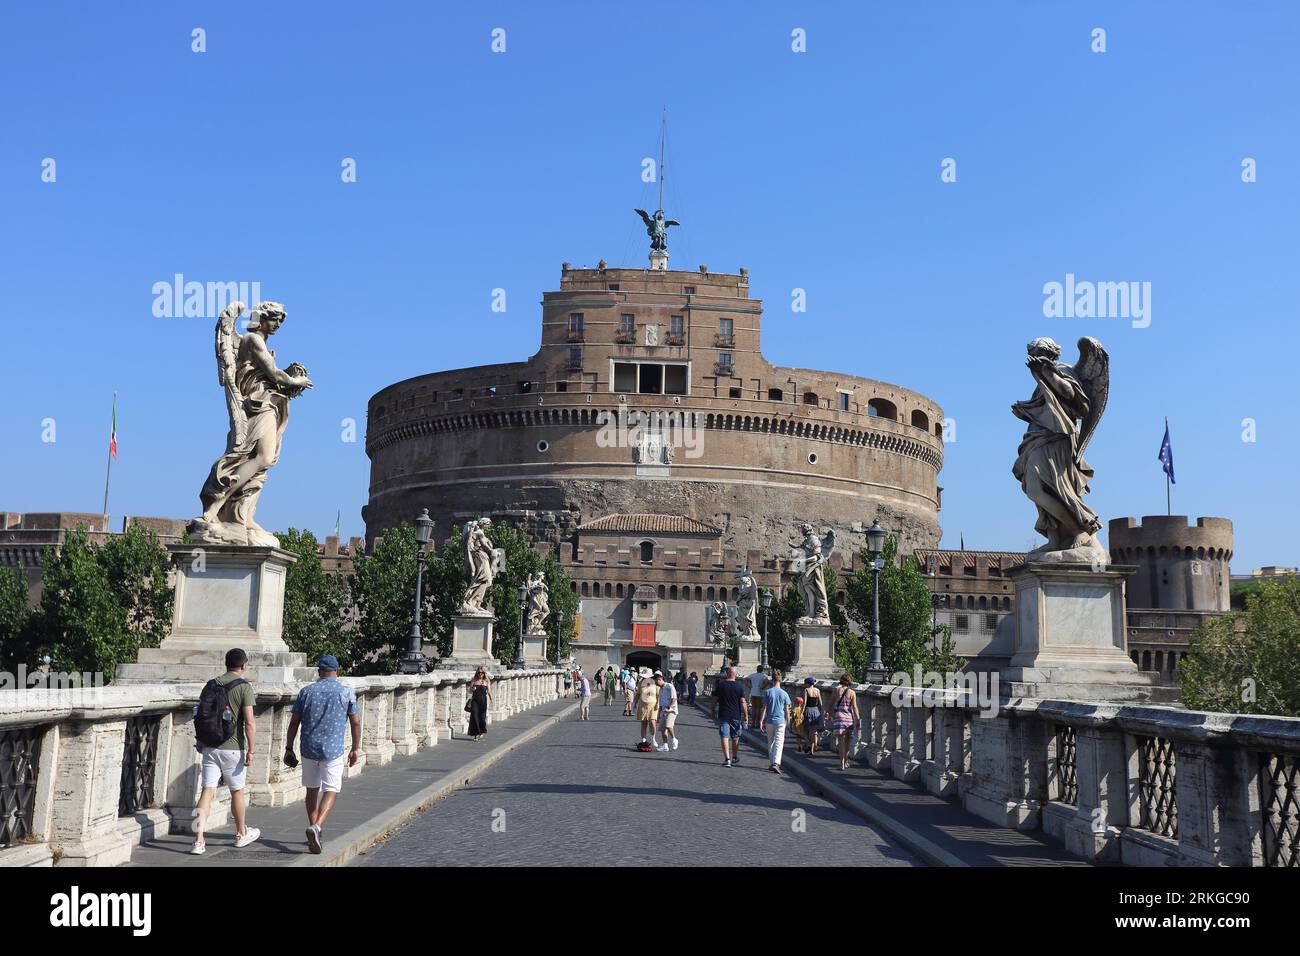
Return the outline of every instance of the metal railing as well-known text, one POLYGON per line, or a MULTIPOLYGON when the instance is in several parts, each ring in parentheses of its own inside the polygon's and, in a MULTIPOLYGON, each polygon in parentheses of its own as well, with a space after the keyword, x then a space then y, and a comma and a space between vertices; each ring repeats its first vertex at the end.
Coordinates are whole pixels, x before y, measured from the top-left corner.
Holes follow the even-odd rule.
POLYGON ((1054 800, 1071 805, 1077 804, 1078 796, 1077 773, 1077 742, 1076 729, 1068 725, 1057 724, 1056 729, 1056 752, 1055 773, 1056 783, 1054 800))
POLYGON ((1262 822, 1261 834, 1264 866, 1269 867, 1300 868, 1300 766, 1295 755, 1272 753, 1260 755, 1259 787, 1262 822))
POLYGON ((1170 740, 1157 736, 1137 737, 1139 765, 1138 789, 1139 793, 1139 819, 1134 826, 1177 840, 1178 834, 1178 814, 1176 790, 1176 766, 1174 746, 1170 740))
POLYGON ((7 847, 22 842, 31 836, 41 749, 44 727, 22 727, 0 731, 0 847, 7 847))
POLYGON ((118 811, 118 816, 127 816, 155 806, 154 788, 157 764, 159 733, 162 716, 153 715, 131 717, 126 722, 118 811))

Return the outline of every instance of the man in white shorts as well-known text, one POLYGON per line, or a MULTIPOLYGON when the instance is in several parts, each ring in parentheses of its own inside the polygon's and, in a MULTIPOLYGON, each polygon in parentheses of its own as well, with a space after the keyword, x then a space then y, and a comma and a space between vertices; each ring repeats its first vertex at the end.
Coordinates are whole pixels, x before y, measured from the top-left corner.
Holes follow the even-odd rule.
POLYGON ((201 754, 201 793, 194 817, 194 839, 190 853, 198 856, 206 852, 205 831, 206 823, 217 788, 225 781, 231 793, 231 811, 236 825, 235 846, 242 849, 260 838, 260 830, 247 827, 244 795, 247 768, 255 753, 255 688, 243 677, 247 670, 248 656, 242 649, 234 648, 225 655, 226 673, 212 680, 205 687, 195 711, 195 729, 201 754))
POLYGON ((675 732, 675 720, 678 713, 678 699, 674 685, 666 679, 661 671, 654 671, 654 681, 659 690, 658 715, 657 727, 660 743, 657 749, 662 752, 676 751, 678 744, 675 732))
POLYGON ((331 655, 324 655, 318 663, 318 680, 302 689, 295 699, 287 735, 285 762, 290 768, 298 763, 293 747, 300 727, 302 731, 302 777, 306 792, 305 803, 309 824, 305 833, 310 853, 319 854, 323 851, 322 828, 341 789, 344 766, 344 723, 348 723, 351 729, 352 747, 346 758, 347 767, 355 766, 360 755, 361 721, 357 700, 352 689, 338 680, 339 662, 331 655))

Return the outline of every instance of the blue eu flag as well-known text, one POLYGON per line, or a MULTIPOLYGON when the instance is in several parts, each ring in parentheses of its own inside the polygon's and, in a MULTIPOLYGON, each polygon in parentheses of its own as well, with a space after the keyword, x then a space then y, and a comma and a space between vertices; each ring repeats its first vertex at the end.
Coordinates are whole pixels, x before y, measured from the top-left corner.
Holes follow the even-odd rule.
POLYGON ((1174 464, 1168 424, 1166 421, 1166 426, 1158 457, 1162 464, 1163 470, 1168 477, 1171 483, 1176 483, 1174 476, 1174 464))

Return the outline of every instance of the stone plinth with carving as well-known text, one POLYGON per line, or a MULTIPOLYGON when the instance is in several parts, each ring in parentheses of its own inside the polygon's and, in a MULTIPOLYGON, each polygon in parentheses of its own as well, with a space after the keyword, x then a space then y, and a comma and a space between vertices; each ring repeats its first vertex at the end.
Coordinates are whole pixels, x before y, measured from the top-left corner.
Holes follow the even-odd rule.
POLYGON ((453 616, 453 647, 451 656, 441 661, 439 666, 445 669, 474 669, 480 666, 490 669, 500 668, 500 664, 492 654, 494 617, 490 615, 462 615, 453 616))
POLYGON ((282 637, 285 574, 297 556, 276 547, 169 544, 176 572, 175 597, 171 631, 158 648, 141 648, 136 662, 119 665, 115 681, 122 684, 161 681, 205 681, 224 672, 224 653, 237 646, 249 653, 251 682, 283 682, 315 679, 316 673, 301 654, 292 653, 282 637))
POLYGON ((843 670, 836 665, 834 655, 834 626, 828 622, 820 622, 801 618, 796 624, 796 658, 786 675, 789 680, 800 681, 807 677, 830 678, 838 676, 843 670))
POLYGON ((523 635, 524 645, 524 657, 525 665, 529 667, 543 667, 550 666, 546 657, 546 652, 548 636, 544 631, 539 633, 527 633, 523 635))

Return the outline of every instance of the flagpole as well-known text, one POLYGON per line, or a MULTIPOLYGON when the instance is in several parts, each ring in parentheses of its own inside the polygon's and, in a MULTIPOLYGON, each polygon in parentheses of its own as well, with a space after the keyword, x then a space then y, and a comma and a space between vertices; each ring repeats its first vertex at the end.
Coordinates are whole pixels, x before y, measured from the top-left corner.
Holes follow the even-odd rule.
MULTIPOLYGON (((1169 471, 1165 468, 1166 480, 1167 504, 1167 516, 1172 516, 1171 501, 1171 488, 1169 471)), ((1166 415, 1165 419, 1166 429, 1166 437, 1168 434, 1168 420, 1166 415)))
MULTIPOLYGON (((109 488, 111 476, 111 467, 113 458, 112 449, 112 441, 110 441, 108 453, 103 505, 103 511, 106 521, 109 513, 108 509, 109 505, 109 488)), ((113 398, 114 420, 115 418, 115 410, 116 392, 114 392, 113 398)), ((115 420, 111 424, 111 429, 115 428, 115 420)), ((106 526, 105 531, 109 530, 106 526)))

